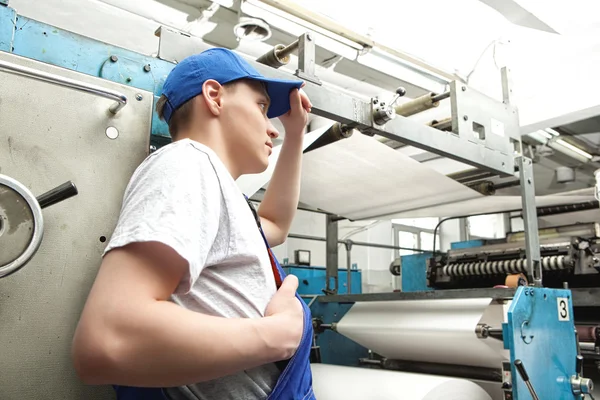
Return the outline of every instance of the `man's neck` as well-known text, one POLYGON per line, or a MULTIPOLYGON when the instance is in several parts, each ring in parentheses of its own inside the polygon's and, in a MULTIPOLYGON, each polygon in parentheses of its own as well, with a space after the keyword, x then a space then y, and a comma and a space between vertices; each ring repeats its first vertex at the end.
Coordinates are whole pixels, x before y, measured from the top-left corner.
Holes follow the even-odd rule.
POLYGON ((204 134, 201 132, 195 132, 189 133, 185 132, 178 136, 177 140, 189 139, 202 144, 212 150, 218 157, 224 165, 234 180, 237 180, 240 175, 239 169, 231 156, 227 146, 223 139, 222 135, 216 134, 204 134))

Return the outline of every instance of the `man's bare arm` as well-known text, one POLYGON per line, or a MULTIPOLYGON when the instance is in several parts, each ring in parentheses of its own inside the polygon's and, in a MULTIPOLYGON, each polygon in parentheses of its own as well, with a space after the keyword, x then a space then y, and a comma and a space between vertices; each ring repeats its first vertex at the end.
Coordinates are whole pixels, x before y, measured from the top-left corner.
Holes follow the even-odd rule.
POLYGON ((251 319, 247 318, 229 319, 205 315, 185 309, 168 300, 186 271, 186 262, 169 247, 155 242, 134 244, 109 252, 105 257, 84 309, 73 340, 72 354, 75 367, 82 380, 89 384, 112 384, 148 387, 171 387, 214 379, 250 368, 290 357, 298 345, 302 331, 302 309, 294 295, 298 282, 292 277, 277 293, 269 305, 266 318, 251 319))
POLYGON ((280 118, 286 130, 286 134, 276 166, 260 206, 258 210, 267 240, 272 248, 285 242, 295 215, 299 200, 302 163, 303 137, 311 105, 307 96, 303 93, 296 90, 290 94, 290 102, 291 108, 289 112, 280 118))

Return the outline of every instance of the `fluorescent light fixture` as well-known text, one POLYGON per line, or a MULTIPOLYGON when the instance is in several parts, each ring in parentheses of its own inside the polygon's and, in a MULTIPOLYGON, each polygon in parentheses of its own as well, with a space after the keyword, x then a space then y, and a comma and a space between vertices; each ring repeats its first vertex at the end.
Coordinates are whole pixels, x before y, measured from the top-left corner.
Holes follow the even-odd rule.
POLYGON ((556 143, 561 145, 578 154, 590 160, 594 157, 593 156, 579 148, 561 139, 557 139, 559 140, 556 140, 556 143))
POLYGON ((555 130, 551 128, 546 128, 545 131, 546 132, 554 136, 560 136, 560 133, 555 130))
POLYGON ((542 136, 549 140, 553 139, 554 136, 553 136, 545 131, 543 130, 538 130, 537 133, 542 136))

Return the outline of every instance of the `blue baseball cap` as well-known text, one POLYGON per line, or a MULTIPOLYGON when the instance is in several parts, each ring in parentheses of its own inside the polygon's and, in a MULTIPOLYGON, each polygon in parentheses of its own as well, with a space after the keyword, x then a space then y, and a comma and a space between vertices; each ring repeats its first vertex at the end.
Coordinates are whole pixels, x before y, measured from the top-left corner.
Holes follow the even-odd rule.
POLYGON ((266 89, 271 101, 267 116, 271 118, 279 117, 289 111, 290 107, 289 95, 292 89, 301 87, 304 81, 271 79, 259 74, 248 62, 232 51, 224 48, 213 48, 200 53, 187 57, 174 67, 168 76, 163 86, 163 93, 167 98, 163 113, 165 121, 169 122, 174 111, 194 97, 202 93, 202 85, 206 80, 213 79, 222 85, 240 79, 250 79, 265 83, 266 89))

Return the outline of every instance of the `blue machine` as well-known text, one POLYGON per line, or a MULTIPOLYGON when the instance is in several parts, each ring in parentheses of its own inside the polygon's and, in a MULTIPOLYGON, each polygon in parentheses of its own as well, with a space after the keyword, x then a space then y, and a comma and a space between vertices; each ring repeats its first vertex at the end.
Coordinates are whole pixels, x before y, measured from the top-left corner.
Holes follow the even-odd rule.
POLYGON ((452 291, 425 291, 409 293, 394 293, 348 296, 323 296, 311 306, 318 333, 316 343, 322 362, 328 364, 371 367, 376 364, 380 368, 459 377, 491 382, 496 388, 496 399, 512 400, 547 399, 580 399, 583 394, 590 394, 593 387, 592 380, 582 377, 583 358, 580 354, 573 317, 572 291, 565 289, 552 289, 522 286, 511 294, 504 289, 493 289, 487 293, 463 291, 458 295, 452 291), (336 332, 336 325, 353 306, 361 302, 411 301, 479 298, 488 296, 493 299, 491 303, 502 302, 508 307, 503 317, 491 323, 479 324, 473 329, 473 340, 490 341, 501 341, 509 356, 492 370, 464 365, 453 364, 451 360, 446 363, 434 364, 427 362, 391 360, 371 354, 366 348, 336 332))
MULTIPOLYGON (((326 288, 326 267, 291 265, 283 265, 285 273, 295 275, 299 281, 298 293, 306 297, 314 297, 314 295, 323 295, 326 288)), ((350 271, 351 277, 351 294, 362 294, 362 272, 356 268, 350 271)), ((338 281, 339 283, 338 294, 348 294, 347 285, 347 277, 348 273, 346 269, 340 269, 338 272, 338 281)))

